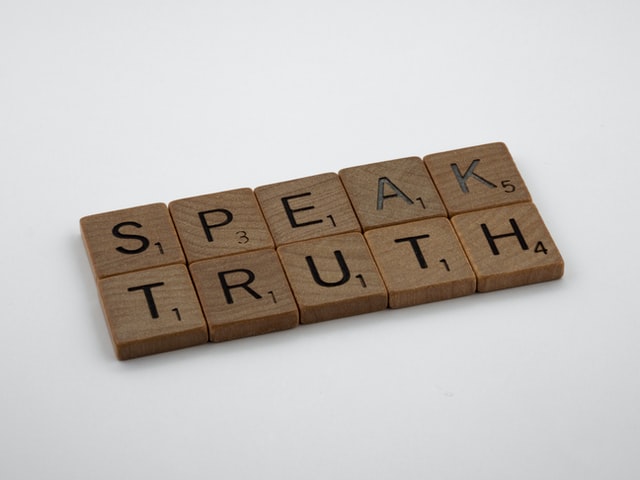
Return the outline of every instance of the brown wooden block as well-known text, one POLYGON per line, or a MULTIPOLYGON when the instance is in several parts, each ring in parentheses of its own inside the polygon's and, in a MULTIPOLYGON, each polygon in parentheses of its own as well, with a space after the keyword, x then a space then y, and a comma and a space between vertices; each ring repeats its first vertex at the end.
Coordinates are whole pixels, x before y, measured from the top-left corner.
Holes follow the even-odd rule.
POLYGON ((196 262, 189 267, 209 326, 210 341, 217 342, 267 333, 292 328, 298 325, 298 310, 292 293, 275 250, 269 249, 196 262))
POLYGON ((334 173, 327 173, 259 187, 254 190, 275 242, 279 246, 289 243, 348 232, 360 232, 360 226, 338 175, 334 173))
POLYGON ((374 261, 362 235, 358 233, 350 233, 286 245, 279 248, 278 252, 300 310, 300 322, 306 324, 385 309, 387 305, 387 293, 374 261))
POLYGON ((200 260, 267 248, 273 248, 274 244, 252 189, 247 188, 175 200, 169 204, 169 210, 172 217, 186 256, 189 263, 200 260))
POLYGON ((465 212, 521 202, 531 201, 530 195, 505 144, 500 142, 427 155, 424 160, 447 209, 449 217, 465 212))
POLYGON ((456 216, 451 221, 458 235, 477 277, 477 290, 482 292, 557 279, 563 275, 564 267, 563 260, 536 207, 531 203, 519 204, 472 212, 456 216))
POLYGON ((365 236, 389 293, 389 307, 398 308, 473 294, 476 289, 476 278, 449 220, 445 218, 434 218, 366 231, 365 236))
POLYGON ((186 265, 171 265, 109 277, 98 281, 98 286, 103 308, 117 357, 122 360, 153 354, 206 343, 208 339, 207 327, 194 289, 186 265))
POLYGON ((85 246, 96 278, 104 278, 108 276, 176 263, 185 263, 183 252, 166 205, 159 203, 147 205, 87 216, 80 220, 81 231, 85 246))
POLYGON ((416 220, 448 215, 422 160, 418 156, 374 163, 340 170, 339 174, 358 218, 364 230, 416 220))

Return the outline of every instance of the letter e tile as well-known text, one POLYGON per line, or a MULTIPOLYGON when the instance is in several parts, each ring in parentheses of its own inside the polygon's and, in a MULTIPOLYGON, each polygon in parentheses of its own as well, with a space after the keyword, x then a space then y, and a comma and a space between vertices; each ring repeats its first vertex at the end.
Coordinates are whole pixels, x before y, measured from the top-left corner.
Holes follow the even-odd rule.
POLYGON ((128 272, 177 263, 185 263, 183 252, 167 207, 161 203, 142 206, 87 216, 80 220, 81 232, 94 274, 97 279, 128 272))
POLYGON ((194 289, 188 272, 185 265, 171 265, 109 277, 97 281, 103 308, 117 357, 122 360, 153 354, 206 343, 208 339, 207 327, 194 289))
POLYGON ((563 260, 536 207, 531 203, 518 204, 467 213, 453 217, 452 222, 477 277, 477 290, 483 292, 558 279, 563 275, 564 267, 563 260))
POLYGON ((457 237, 448 219, 444 218, 435 218, 366 231, 365 236, 389 293, 389 307, 398 308, 473 294, 476 289, 476 278, 457 237))
POLYGON ((505 144, 500 142, 427 155, 424 160, 447 209, 449 217, 465 212, 521 202, 531 201, 529 192, 505 144))
POLYGON ((288 329, 298 325, 298 312, 294 298, 275 250, 267 249, 201 261, 189 266, 209 326, 210 341, 218 342, 288 329))
POLYGON ((423 161, 417 157, 411 157, 369 164, 340 170, 339 174, 355 210, 357 216, 364 230, 415 220, 447 215, 443 204, 423 161))
POLYGON ((343 186, 337 174, 327 173, 259 187, 255 189, 255 193, 275 242, 276 246, 309 239, 349 232, 360 232, 360 226, 343 186))
POLYGON ((273 247, 273 241, 252 190, 248 188, 229 191, 176 200, 168 205, 189 264, 199 260, 273 247))
POLYGON ((279 248, 278 252, 300 310, 300 323, 311 323, 380 310, 387 308, 387 293, 374 261, 362 235, 358 233, 350 233, 290 244, 279 248))

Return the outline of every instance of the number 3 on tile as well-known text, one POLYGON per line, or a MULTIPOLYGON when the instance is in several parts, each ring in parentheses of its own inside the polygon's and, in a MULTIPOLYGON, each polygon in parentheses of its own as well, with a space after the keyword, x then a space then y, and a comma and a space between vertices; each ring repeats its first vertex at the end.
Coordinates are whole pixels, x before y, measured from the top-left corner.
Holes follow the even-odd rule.
POLYGON ((235 233, 238 237, 238 242, 236 243, 243 244, 247 243, 249 242, 249 238, 246 231, 239 231, 235 233))

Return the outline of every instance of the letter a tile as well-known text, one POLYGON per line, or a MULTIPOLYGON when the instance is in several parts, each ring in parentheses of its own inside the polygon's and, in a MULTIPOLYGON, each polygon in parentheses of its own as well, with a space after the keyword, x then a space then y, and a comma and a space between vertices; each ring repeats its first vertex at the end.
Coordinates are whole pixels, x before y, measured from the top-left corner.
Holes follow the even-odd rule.
POLYGON ((207 327, 194 289, 188 272, 185 265, 171 265, 109 277, 98 281, 98 286, 103 308, 117 357, 122 360, 153 354, 206 343, 208 339, 207 327))
POLYGON ((447 209, 449 217, 465 212, 521 202, 531 201, 529 192, 505 144, 501 143, 488 144, 429 155, 424 158, 427 168, 433 179, 447 209))
POLYGON ((557 248, 535 206, 531 203, 518 204, 462 214, 454 217, 452 223, 458 235, 477 277, 477 290, 483 292, 558 279, 563 275, 564 267, 563 260, 557 248))
POLYGON ((360 226, 338 175, 333 172, 257 187, 255 193, 277 246, 309 239, 349 232, 360 232, 360 226))
POLYGON ((422 160, 417 157, 411 157, 369 164, 340 170, 339 174, 364 230, 415 220, 442 216, 446 216, 446 210, 422 160))
POLYGON ((189 266, 209 327, 211 342, 218 342, 272 332, 292 328, 298 324, 298 312, 294 298, 274 249, 244 253, 197 262, 189 266))
POLYGON ((448 219, 444 218, 435 218, 366 231, 365 236, 389 292, 389 307, 396 308, 437 301, 471 294, 476 291, 476 278, 457 237, 448 219))
POLYGON ((176 263, 185 263, 183 252, 167 207, 161 203, 153 204, 87 216, 81 219, 80 223, 83 240, 96 278, 104 278, 108 276, 176 263))
POLYGON ((299 307, 301 323, 311 323, 380 310, 387 308, 387 293, 371 254, 361 234, 351 233, 290 244, 279 248, 278 252, 299 307))

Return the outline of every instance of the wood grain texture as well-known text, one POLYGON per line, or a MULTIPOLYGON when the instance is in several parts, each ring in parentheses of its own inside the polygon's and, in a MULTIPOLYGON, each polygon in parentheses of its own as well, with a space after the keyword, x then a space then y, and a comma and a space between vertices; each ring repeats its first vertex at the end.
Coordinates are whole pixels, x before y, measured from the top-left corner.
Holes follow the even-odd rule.
POLYGON ((365 232, 365 237, 381 273, 389 294, 389 308, 399 308, 473 294, 476 289, 476 278, 459 241, 448 219, 444 218, 435 218, 375 229, 365 232))
POLYGON ((124 359, 210 342, 219 342, 292 328, 301 323, 307 324, 391 308, 400 308, 494 290, 557 279, 564 274, 564 262, 535 205, 506 146, 500 142, 416 157, 409 157, 345 168, 336 173, 327 173, 261 186, 254 190, 244 188, 174 200, 168 206, 159 203, 87 216, 80 220, 81 232, 98 287, 117 358, 124 359))
POLYGON ((244 188, 229 191, 193 197, 172 201, 168 206, 186 256, 189 263, 205 259, 267 248, 273 248, 274 244, 252 189, 244 188))
POLYGON ((277 246, 319 237, 349 232, 360 232, 360 226, 338 175, 333 172, 257 187, 255 193, 275 242, 277 246))
POLYGON ((387 305, 387 293, 374 261, 362 235, 358 233, 349 233, 285 245, 278 249, 279 256, 299 307, 301 323, 312 323, 385 309, 387 305))
POLYGON ((81 233, 94 274, 96 278, 103 278, 113 275, 165 265, 180 263, 185 263, 185 258, 169 212, 165 204, 157 203, 82 217, 80 221, 81 233))
POLYGON ((422 160, 418 156, 374 163, 340 170, 339 174, 358 218, 364 230, 416 220, 448 215, 433 182, 422 160))
POLYGON ((199 303, 188 272, 185 265, 171 265, 109 277, 98 281, 98 287, 102 305, 116 355, 119 359, 123 360, 202 344, 208 342, 208 331, 199 303))
POLYGON ((523 203, 463 214, 453 217, 452 222, 477 277, 477 290, 483 292, 558 279, 564 274, 564 262, 536 207, 531 203, 523 203))
POLYGON ((275 250, 270 249, 245 253, 197 262, 189 266, 194 283, 202 304, 203 310, 209 326, 210 341, 219 342, 292 328, 298 325, 298 310, 292 293, 275 250))
POLYGON ((532 201, 529 192, 505 144, 500 143, 482 145, 428 155, 423 159, 444 203, 450 217, 461 213, 515 203, 532 201))

